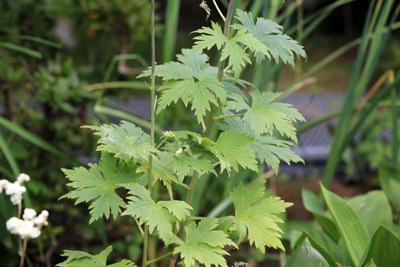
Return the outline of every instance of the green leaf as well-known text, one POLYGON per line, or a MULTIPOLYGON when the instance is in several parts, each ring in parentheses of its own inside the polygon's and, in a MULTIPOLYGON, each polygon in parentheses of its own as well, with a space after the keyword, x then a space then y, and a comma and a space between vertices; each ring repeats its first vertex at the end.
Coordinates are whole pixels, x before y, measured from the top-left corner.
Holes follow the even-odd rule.
MULTIPOLYGON (((173 170, 173 166, 174 161, 172 153, 167 152, 163 152, 156 153, 157 157, 153 157, 151 172, 152 176, 157 180, 161 181, 165 187, 166 187, 171 199, 173 194, 172 187, 172 183, 179 184, 181 183, 177 178, 173 170)), ((138 172, 144 173, 142 177, 147 177, 148 173, 148 169, 144 167, 138 168, 138 172)))
POLYGON ((197 49, 201 50, 205 49, 209 50, 215 46, 218 50, 222 49, 221 60, 227 59, 228 61, 227 67, 233 70, 235 78, 238 78, 241 72, 247 63, 251 63, 250 56, 246 53, 245 46, 249 47, 252 50, 261 53, 267 53, 266 47, 256 38, 245 30, 238 30, 232 37, 228 38, 224 35, 220 26, 213 21, 211 27, 204 27, 194 32, 201 34, 193 39, 196 39, 193 49, 197 49))
POLYGON ((368 231, 365 225, 362 221, 358 214, 346 203, 346 201, 333 193, 329 191, 323 186, 321 185, 322 193, 328 207, 328 209, 331 214, 339 232, 347 248, 349 254, 352 260, 354 265, 357 265, 361 260, 370 240, 368 231))
MULTIPOLYGON (((289 164, 292 162, 304 162, 301 158, 291 150, 292 142, 276 138, 276 137, 264 134, 254 139, 254 143, 250 145, 250 149, 255 153, 257 159, 261 164, 266 163, 270 167, 277 173, 279 169, 280 162, 283 161, 289 164)), ((221 129, 226 130, 224 131, 234 130, 247 135, 254 137, 254 130, 252 130, 249 121, 244 121, 237 117, 232 118, 227 118, 219 125, 221 129)), ((225 114, 226 116, 232 115, 231 113, 227 112, 225 114)))
POLYGON ((290 165, 290 162, 294 162, 296 163, 300 162, 304 162, 300 157, 291 150, 292 143, 284 140, 281 140, 271 136, 260 136, 251 146, 251 148, 261 163, 265 163, 275 171, 275 173, 278 173, 280 162, 283 161, 290 165))
POLYGON ((94 130, 96 135, 100 136, 97 149, 99 151, 105 151, 115 155, 116 157, 126 161, 133 159, 142 162, 147 162, 150 155, 156 152, 155 148, 150 143, 150 136, 142 131, 144 130, 127 121, 122 121, 120 125, 110 124, 111 125, 91 126, 84 126, 87 128, 94 130))
POLYGON ((241 10, 237 10, 237 15, 236 17, 240 23, 232 25, 233 28, 240 30, 245 30, 252 34, 256 40, 264 44, 266 52, 259 50, 251 49, 253 50, 258 61, 264 60, 265 56, 269 59, 273 58, 277 62, 281 61, 294 67, 294 55, 296 54, 304 58, 306 57, 303 47, 290 37, 282 33, 282 26, 270 20, 258 17, 256 23, 253 22, 252 14, 241 10))
POLYGON ((388 197, 392 202, 397 210, 400 210, 400 180, 398 179, 399 175, 399 173, 396 168, 393 167, 386 163, 380 163, 378 169, 378 171, 379 183, 382 188, 388 197))
POLYGON ((127 164, 120 162, 109 154, 103 153, 99 162, 99 164, 88 164, 89 169, 82 167, 75 168, 71 170, 67 169, 61 169, 71 182, 66 184, 74 189, 60 198, 65 198, 76 199, 75 204, 92 202, 89 207, 91 217, 89 223, 91 223, 103 216, 109 219, 110 212, 115 219, 121 211, 121 207, 125 207, 125 203, 121 197, 117 194, 115 190, 125 183, 131 183, 137 181, 136 169, 127 164))
POLYGON ((18 52, 34 57, 40 59, 42 58, 42 54, 34 50, 18 45, 8 42, 0 42, 0 47, 2 47, 18 52))
POLYGON ((383 226, 380 226, 372 237, 370 244, 367 251, 362 260, 358 266, 360 267, 364 266, 372 261, 376 266, 383 267, 387 267, 400 266, 400 253, 399 255, 400 247, 400 242, 399 238, 383 226))
POLYGON ((177 175, 180 182, 182 182, 185 177, 192 174, 194 170, 201 175, 210 172, 216 174, 214 168, 213 162, 207 158, 201 157, 201 154, 190 154, 186 152, 182 152, 181 154, 174 156, 175 162, 174 171, 177 175))
POLYGON ((174 239, 177 246, 174 250, 174 254, 180 253, 180 255, 183 260, 184 266, 191 267, 196 265, 196 261, 207 267, 216 266, 228 267, 223 255, 230 255, 224 248, 226 246, 230 246, 237 247, 235 243, 227 237, 227 235, 222 231, 216 229, 218 225, 217 220, 213 219, 207 219, 199 222, 197 225, 193 222, 192 222, 185 226, 185 237, 184 241, 176 237, 174 239))
POLYGON ((210 145, 210 150, 218 159, 220 163, 221 168, 221 172, 226 169, 230 174, 231 169, 237 172, 239 171, 239 166, 250 169, 256 171, 258 167, 254 152, 250 148, 250 146, 254 141, 252 137, 235 131, 227 131, 221 133, 217 140, 214 144, 210 145))
POLYGON ((90 267, 134 267, 138 266, 131 261, 125 259, 117 263, 112 264, 107 266, 106 261, 108 256, 112 250, 112 246, 108 246, 108 247, 95 256, 91 254, 83 251, 79 251, 65 250, 62 256, 69 257, 65 261, 58 264, 55 266, 74 267, 83 267, 81 266, 90 267))
POLYGON ((129 191, 130 196, 127 198, 130 200, 125 211, 121 214, 133 216, 138 220, 140 224, 147 224, 149 227, 149 232, 152 234, 156 229, 162 241, 163 240, 165 244, 169 244, 173 235, 173 225, 177 222, 183 220, 190 215, 190 210, 192 209, 186 202, 175 200, 155 202, 151 197, 150 193, 144 186, 137 184, 124 185, 129 191))
POLYGON ((305 121, 304 117, 294 108, 290 104, 278 102, 281 95, 280 93, 265 92, 261 92, 257 90, 250 91, 251 102, 247 101, 242 96, 236 95, 231 95, 231 100, 228 101, 226 108, 228 110, 235 110, 238 112, 244 112, 243 120, 249 122, 254 132, 256 138, 262 134, 266 133, 273 136, 274 131, 278 131, 281 135, 285 135, 297 143, 296 129, 294 125, 295 121, 305 121))
POLYGON ((374 190, 362 195, 356 196, 346 201, 358 214, 367 227, 370 236, 372 236, 381 225, 389 228, 393 228, 393 220, 392 209, 390 205, 387 197, 383 191, 374 190))
POLYGON ((318 250, 312 246, 308 238, 304 238, 301 244, 292 254, 288 259, 287 264, 284 266, 289 267, 296 267, 301 266, 298 264, 305 263, 307 267, 331 267, 336 265, 330 265, 328 261, 324 258, 318 250))
POLYGON ((333 241, 337 242, 340 238, 337 228, 330 215, 331 214, 324 212, 323 207, 324 203, 322 199, 317 196, 309 189, 303 188, 302 191, 302 198, 304 207, 310 212, 311 212, 316 220, 321 226, 324 231, 333 241))
MULTIPOLYGON (((206 112, 210 110, 212 105, 218 106, 219 102, 224 102, 226 98, 226 93, 223 85, 217 78, 217 69, 208 63, 208 56, 200 52, 187 49, 183 49, 182 54, 177 56, 179 62, 173 62, 162 65, 156 66, 155 70, 156 76, 163 78, 163 83, 158 90, 162 93, 158 103, 158 112, 164 109, 172 103, 177 103, 180 99, 186 106, 191 105, 191 109, 194 110, 198 123, 202 122, 206 112)), ((150 76, 150 73, 148 69, 140 77, 150 76)))
POLYGON ((285 249, 280 239, 282 235, 282 231, 278 224, 284 222, 278 216, 284 213, 286 208, 293 204, 285 202, 278 197, 272 196, 266 197, 265 192, 264 183, 258 183, 247 186, 241 184, 231 192, 231 196, 235 210, 235 218, 232 230, 239 232, 240 240, 242 240, 247 235, 251 245, 254 243, 255 247, 265 254, 265 246, 276 248, 285 249))

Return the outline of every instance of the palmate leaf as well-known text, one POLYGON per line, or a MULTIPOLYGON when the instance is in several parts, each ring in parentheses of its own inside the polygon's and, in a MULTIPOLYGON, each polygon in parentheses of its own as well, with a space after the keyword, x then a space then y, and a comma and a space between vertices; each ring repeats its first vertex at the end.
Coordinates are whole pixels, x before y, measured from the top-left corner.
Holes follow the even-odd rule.
POLYGON ((249 148, 253 144, 254 140, 251 136, 234 131, 227 131, 221 133, 217 140, 214 144, 210 145, 210 151, 218 158, 220 165, 221 171, 227 170, 229 174, 232 169, 237 172, 239 171, 239 166, 256 171, 258 167, 254 152, 249 148))
POLYGON ((201 154, 190 154, 186 152, 182 152, 181 154, 173 156, 175 160, 174 171, 178 175, 178 180, 182 182, 185 177, 192 174, 194 170, 201 175, 210 172, 216 174, 214 168, 213 162, 208 158, 202 157, 201 154))
POLYGON ((65 261, 58 264, 55 266, 74 267, 83 267, 81 266, 90 267, 134 267, 138 266, 131 261, 125 259, 117 263, 107 265, 107 256, 112 252, 112 247, 108 245, 108 247, 95 256, 91 254, 83 251, 79 251, 65 250, 62 256, 69 257, 65 261))
POLYGON ((281 135, 285 135, 297 143, 296 129, 293 124, 297 121, 305 121, 304 117, 294 108, 290 104, 278 102, 281 93, 263 92, 256 90, 250 92, 251 99, 250 103, 241 96, 233 94, 227 104, 226 109, 244 113, 243 120, 249 122, 254 132, 256 138, 262 134, 266 133, 273 136, 274 131, 278 131, 281 135))
MULTIPOLYGON (((154 178, 162 182, 166 188, 171 198, 173 194, 172 187, 172 183, 179 184, 180 182, 177 177, 173 171, 172 165, 173 161, 173 155, 168 152, 158 152, 153 159, 151 173, 154 178)), ((148 173, 148 168, 140 167, 137 171, 143 173, 143 177, 147 177, 148 173)))
POLYGON ((282 232, 278 224, 283 222, 279 215, 284 213, 286 208, 293 204, 285 202, 278 197, 270 196, 269 197, 265 196, 265 189, 263 183, 258 183, 247 186, 241 184, 231 193, 231 197, 235 210, 234 223, 231 229, 239 234, 239 239, 242 240, 247 235, 251 245, 254 243, 255 247, 259 249, 264 254, 266 246, 284 250, 284 247, 280 239, 282 232))
MULTIPOLYGON (((161 92, 161 96, 159 100, 157 112, 161 111, 171 104, 176 103, 180 100, 188 107, 189 103, 196 116, 198 122, 201 123, 207 111, 211 110, 211 105, 218 105, 219 101, 224 102, 226 98, 226 93, 223 85, 217 78, 217 69, 208 63, 208 56, 198 51, 183 49, 182 54, 177 56, 178 62, 173 62, 162 65, 156 66, 155 71, 156 76, 162 78, 163 84, 157 89, 161 92)), ((138 77, 150 76, 150 71, 148 70, 138 77)))
POLYGON ((172 141, 162 148, 174 154, 169 157, 174 160, 173 169, 174 172, 177 176, 180 182, 183 182, 185 177, 191 175, 195 171, 200 175, 211 172, 216 175, 214 168, 214 160, 211 153, 208 150, 201 146, 202 141, 208 139, 201 136, 201 135, 195 132, 187 131, 168 131, 163 133, 165 137, 172 141))
POLYGON ((173 225, 177 222, 183 220, 190 215, 190 210, 192 209, 186 202, 175 200, 154 202, 148 190, 144 186, 137 184, 124 185, 129 191, 130 196, 127 198, 130 200, 125 211, 121 214, 133 216, 138 220, 140 224, 148 224, 150 234, 157 230, 159 237, 163 240, 165 244, 169 244, 173 235, 173 225))
POLYGON ((144 132, 142 129, 127 121, 123 121, 118 125, 113 124, 107 125, 107 124, 99 126, 84 126, 87 128, 94 130, 96 135, 100 136, 97 149, 99 151, 105 151, 114 154, 118 158, 124 160, 132 160, 143 162, 147 162, 150 155, 156 152, 154 147, 150 143, 150 136, 144 132))
POLYGON ((245 46, 257 53, 266 54, 268 51, 264 44, 254 37, 255 36, 244 29, 237 31, 233 36, 229 38, 224 35, 222 31, 221 26, 214 22, 213 21, 211 27, 204 27, 194 32, 201 34, 193 39, 196 39, 193 49, 197 49, 201 50, 205 49, 209 50, 215 46, 218 50, 222 49, 221 60, 228 59, 227 67, 232 68, 235 78, 238 78, 241 72, 246 65, 246 64, 251 62, 250 58, 246 51, 245 46))
POLYGON ((303 47, 290 37, 282 33, 282 26, 270 20, 258 17, 255 24, 253 20, 252 14, 238 9, 236 17, 240 23, 232 25, 233 28, 240 30, 244 30, 251 34, 260 42, 265 45, 266 52, 253 50, 258 61, 262 60, 266 57, 270 59, 272 58, 277 62, 281 61, 286 64, 294 65, 294 56, 295 54, 304 58, 306 57, 303 47))
MULTIPOLYGON (((266 134, 264 134, 255 139, 254 141, 250 146, 250 148, 256 156, 257 160, 261 163, 265 163, 277 173, 279 169, 280 162, 283 161, 289 164, 292 162, 298 163, 303 161, 300 157, 291 150, 291 146, 293 146, 293 142, 288 141, 279 139, 273 136, 266 134)), ((227 118, 220 124, 220 128, 225 131, 234 130, 254 137, 254 130, 252 129, 249 121, 244 121, 237 117, 232 118, 227 118)), ((227 116, 232 115, 231 113, 226 113, 227 116)))
POLYGON ((174 237, 174 243, 178 244, 174 250, 174 254, 180 253, 184 266, 189 267, 196 266, 197 262, 207 267, 216 266, 228 267, 227 263, 223 256, 230 254, 223 248, 226 246, 230 246, 237 247, 235 243, 222 231, 216 229, 218 225, 217 220, 213 219, 209 219, 198 222, 198 224, 191 222, 185 226, 185 233, 186 233, 184 241, 175 236, 174 237))
POLYGON ((115 219, 117 217, 125 203, 121 197, 114 191, 125 183, 131 183, 137 181, 136 169, 127 164, 120 162, 109 154, 103 152, 98 164, 88 164, 89 168, 80 167, 72 169, 61 169, 71 182, 66 184, 74 189, 60 198, 65 198, 76 199, 75 204, 91 202, 89 208, 91 217, 89 223, 91 223, 103 216, 109 219, 110 212, 115 219))
POLYGON ((283 161, 289 165, 292 162, 297 163, 304 162, 301 157, 296 154, 291 150, 292 142, 281 140, 271 136, 260 136, 250 147, 257 156, 257 157, 261 163, 266 163, 269 167, 273 169, 275 173, 278 173, 280 162, 283 161))

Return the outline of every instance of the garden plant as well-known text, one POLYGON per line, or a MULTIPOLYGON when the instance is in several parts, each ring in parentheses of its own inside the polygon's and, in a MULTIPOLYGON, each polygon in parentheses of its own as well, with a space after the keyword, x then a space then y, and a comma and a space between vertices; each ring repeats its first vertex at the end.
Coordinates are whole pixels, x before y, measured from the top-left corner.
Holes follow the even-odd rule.
MULTIPOLYGON (((98 163, 71 169, 63 169, 72 190, 62 197, 74 199, 76 204, 89 202, 90 223, 102 218, 129 216, 132 224, 136 224, 143 239, 142 260, 138 262, 141 266, 164 265, 176 266, 180 263, 186 266, 228 266, 226 256, 246 240, 262 252, 268 247, 285 250, 281 240, 282 231, 279 225, 283 222, 281 217, 290 205, 266 190, 263 177, 264 164, 277 172, 280 161, 291 162, 301 162, 300 158, 292 152, 290 147, 297 142, 295 123, 303 120, 302 114, 289 105, 281 102, 281 94, 263 91, 240 77, 246 65, 257 64, 265 59, 271 59, 294 65, 296 56, 305 57, 305 52, 298 43, 282 32, 282 27, 272 21, 261 18, 254 20, 251 14, 235 8, 235 1, 230 1, 226 16, 222 17, 223 27, 215 22, 196 31, 192 48, 183 50, 176 56, 177 60, 160 65, 155 63, 154 2, 152 0, 152 65, 137 78, 149 78, 148 86, 151 97, 151 125, 149 133, 130 122, 122 120, 120 124, 104 124, 97 126, 86 126, 99 136, 97 149, 102 154, 98 163), (233 211, 224 216, 213 217, 197 213, 192 206, 197 184, 205 175, 215 179, 222 179, 222 172, 228 178, 246 170, 252 171, 255 178, 249 181, 224 181, 231 184, 230 197, 233 204, 233 211), (156 132, 156 115, 180 101, 189 108, 197 123, 196 129, 166 129, 160 133, 156 132), (217 49, 218 62, 215 67, 208 62, 214 62, 206 52, 217 49), (160 87, 156 83, 156 78, 160 78, 160 87)), ((65 250, 67 259, 57 266, 107 266, 106 258, 111 251, 111 246, 96 255, 80 251, 65 250)), ((132 261, 123 260, 109 266, 136 266, 132 261)))
POLYGON ((183 36, 179 35, 180 0, 50 1, 4 0, 0 7, 0 78, 1 106, 0 128, 0 219, 0 265, 9 266, 193 266, 252 266, 268 259, 279 259, 280 266, 296 267, 333 266, 400 266, 399 216, 400 202, 398 104, 399 72, 395 69, 378 70, 389 39, 400 26, 398 19, 399 8, 394 0, 371 0, 361 37, 347 43, 312 65, 303 62, 306 56, 302 43, 313 42, 313 32, 335 10, 357 0, 336 0, 311 13, 305 13, 302 0, 199 0, 197 10, 202 16, 203 27, 183 36), (302 195, 304 206, 314 216, 311 222, 286 221, 285 212, 293 203, 286 202, 269 189, 268 181, 271 171, 277 174, 281 163, 304 164, 303 160, 292 151, 299 135, 316 125, 336 117, 340 119, 333 133, 333 140, 319 195, 304 188, 302 195), (307 122, 294 107, 283 102, 287 95, 315 81, 314 74, 328 64, 356 47, 357 52, 342 111, 307 122), (354 153, 350 161, 366 163, 377 172, 377 189, 352 198, 342 198, 328 190, 340 162, 350 151, 354 153), (149 120, 120 105, 126 97, 149 99, 149 120), (295 72, 294 81, 282 89, 279 82, 286 64, 295 72), (64 33, 74 29, 75 36, 54 36, 65 23, 64 33), (382 131, 391 135, 382 143, 382 131))

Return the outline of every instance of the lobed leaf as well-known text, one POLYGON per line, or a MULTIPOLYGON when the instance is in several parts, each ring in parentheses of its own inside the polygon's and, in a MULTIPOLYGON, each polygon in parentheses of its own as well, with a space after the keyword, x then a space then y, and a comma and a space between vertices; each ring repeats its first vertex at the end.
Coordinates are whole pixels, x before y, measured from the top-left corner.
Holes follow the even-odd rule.
POLYGON ((175 200, 154 202, 148 190, 144 186, 137 184, 124 185, 129 191, 130 196, 128 197, 129 201, 126 209, 121 215, 129 215, 134 217, 138 220, 140 224, 148 224, 150 234, 157 230, 160 239, 164 241, 165 244, 169 244, 173 235, 173 224, 183 220, 190 215, 190 210, 192 209, 186 202, 175 200))
POLYGON ((252 137, 245 134, 240 133, 236 131, 227 131, 221 133, 217 140, 214 144, 210 145, 210 151, 218 158, 221 168, 221 172, 225 170, 229 173, 232 169, 237 172, 239 171, 239 166, 253 170, 257 171, 258 165, 255 156, 253 152, 250 148, 254 141, 252 137))
POLYGON ((230 240, 224 232, 216 229, 218 225, 217 220, 213 219, 208 219, 201 221, 197 224, 192 222, 185 226, 185 237, 184 241, 176 237, 174 239, 177 246, 174 250, 174 254, 180 253, 180 255, 183 260, 184 266, 190 267, 193 266, 197 266, 196 261, 207 267, 216 266, 228 267, 223 255, 230 255, 224 248, 226 246, 232 246, 236 247, 236 244, 231 240, 230 240))
POLYGON ((264 60, 266 56, 269 59, 273 58, 277 62, 281 61, 286 64, 294 65, 294 58, 295 54, 304 58, 306 57, 303 47, 290 37, 282 33, 282 26, 270 20, 258 17, 255 24, 251 13, 240 10, 237 10, 236 17, 240 23, 232 25, 233 28, 247 31, 253 35, 255 39, 264 44, 265 48, 263 50, 252 48, 254 47, 249 46, 251 50, 255 52, 256 59, 259 61, 264 60))
POLYGON ((254 242, 255 247, 259 249, 264 254, 266 246, 285 250, 280 238, 282 234, 282 231, 278 224, 283 222, 279 215, 284 213, 286 208, 293 204, 285 202, 278 197, 271 196, 269 197, 265 196, 265 189, 263 183, 257 183, 247 186, 241 184, 231 192, 231 197, 235 210, 235 218, 232 230, 239 232, 239 239, 243 240, 246 235, 248 236, 251 246, 254 242))
MULTIPOLYGON (((161 93, 158 105, 158 112, 166 108, 172 103, 176 103, 181 100, 186 107, 190 105, 196 116, 198 122, 201 123, 206 113, 211 109, 211 105, 217 106, 219 102, 224 102, 226 98, 226 93, 223 84, 217 78, 217 69, 208 63, 208 57, 200 52, 187 49, 183 49, 182 54, 177 56, 178 62, 167 63, 156 67, 155 72, 157 76, 163 78, 163 83, 158 89, 161 93)), ((150 75, 148 70, 141 75, 146 76, 150 75)))
POLYGON ((97 149, 99 151, 104 151, 113 154, 118 158, 127 161, 132 159, 136 161, 147 162, 150 155, 156 152, 155 148, 150 143, 150 136, 144 132, 142 129, 127 121, 123 121, 118 125, 113 124, 107 125, 107 124, 99 126, 84 126, 87 128, 94 130, 96 135, 100 136, 97 149))
POLYGON ((294 108, 290 104, 278 102, 281 95, 280 93, 265 92, 261 92, 257 90, 250 91, 251 101, 245 99, 241 96, 233 94, 227 104, 226 109, 244 113, 243 120, 248 122, 253 130, 256 138, 265 133, 272 135, 276 131, 288 137, 297 143, 296 129, 294 125, 295 121, 305 121, 304 117, 294 108))
POLYGON ((89 223, 91 223, 103 216, 108 219, 111 213, 115 219, 121 211, 121 210, 125 205, 125 203, 115 190, 125 183, 131 183, 137 181, 136 169, 127 164, 125 164, 107 153, 103 153, 98 164, 88 164, 89 169, 82 167, 75 168, 71 170, 67 169, 62 169, 67 178, 72 182, 66 184, 74 189, 61 197, 62 198, 76 199, 75 204, 86 202, 86 203, 90 202, 89 209, 91 217, 89 223))
POLYGON ((224 35, 220 26, 213 21, 211 27, 204 27, 194 32, 201 34, 194 38, 195 42, 193 49, 197 50, 201 50, 205 49, 210 50, 215 46, 218 50, 221 50, 221 60, 228 60, 227 68, 232 68, 236 80, 247 63, 251 63, 250 57, 246 52, 245 46, 247 46, 254 51, 267 53, 265 46, 255 37, 244 29, 236 32, 233 36, 229 38, 224 35))
POLYGON ((65 250, 62 256, 69 257, 65 261, 58 264, 55 266, 72 267, 79 267, 83 266, 88 267, 134 267, 138 266, 131 261, 125 259, 117 263, 107 265, 106 261, 108 256, 112 250, 112 246, 108 246, 108 247, 95 256, 91 254, 83 251, 79 251, 65 250))

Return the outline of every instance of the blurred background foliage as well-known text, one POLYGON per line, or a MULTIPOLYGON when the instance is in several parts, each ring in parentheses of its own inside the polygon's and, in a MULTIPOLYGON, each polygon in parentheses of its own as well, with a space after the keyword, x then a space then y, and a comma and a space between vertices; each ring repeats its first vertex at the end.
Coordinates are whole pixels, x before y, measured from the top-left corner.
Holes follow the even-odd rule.
MULTIPOLYGON (((67 201, 56 201, 66 190, 64 177, 59 168, 69 168, 87 162, 96 157, 95 146, 96 139, 89 130, 80 129, 81 125, 96 124, 122 118, 130 120, 146 128, 146 113, 136 114, 121 105, 129 99, 142 99, 146 93, 146 85, 135 81, 135 76, 148 65, 147 61, 150 57, 150 0, 1 0, 0 8, 0 178, 14 180, 20 171, 29 174, 33 180, 27 184, 29 194, 26 201, 26 205, 49 210, 51 227, 44 229, 44 234, 28 252, 28 265, 33 266, 52 266, 59 261, 59 254, 64 249, 81 249, 92 252, 112 242, 118 255, 126 255, 134 260, 140 253, 140 239, 132 230, 128 222, 119 220, 119 231, 111 231, 109 222, 101 223, 90 229, 87 225, 86 208, 80 210, 67 201)), ((287 33, 304 45, 310 59, 294 70, 284 68, 281 64, 272 62, 246 70, 246 74, 257 86, 266 90, 293 92, 298 83, 318 74, 322 82, 301 88, 312 93, 332 90, 331 80, 324 84, 324 77, 342 70, 345 74, 342 82, 338 80, 333 90, 346 91, 358 44, 350 42, 360 37, 370 1, 355 0, 305 1, 287 0, 283 9, 273 5, 274 1, 254 0, 236 0, 236 7, 251 11, 255 15, 272 19, 283 25, 287 33), (324 68, 336 60, 339 64, 324 72, 324 68)), ((157 61, 161 63, 171 60, 180 49, 191 45, 191 32, 215 20, 220 20, 215 9, 211 11, 211 17, 206 20, 207 13, 199 7, 201 1, 189 0, 157 1, 157 61)), ((391 154, 387 139, 384 144, 375 142, 382 129, 393 122, 386 116, 383 120, 377 112, 364 126, 363 145, 352 144, 358 160, 364 159, 374 167, 378 165, 377 153, 370 153, 379 148, 382 154, 391 154)), ((0 257, 5 266, 15 266, 18 259, 15 241, 4 228, 4 222, 14 213, 14 208, 0 194, 0 257)), ((372 73, 369 86, 388 69, 399 69, 400 50, 398 34, 394 31, 372 73)), ((158 118, 160 125, 168 125, 179 130, 179 123, 196 125, 183 105, 178 105, 158 118)), ((204 190, 213 190, 217 192, 228 192, 222 178, 207 186, 204 178, 204 190)), ((212 193, 199 202, 199 208, 214 201, 212 193)), ((347 166, 350 172, 355 172, 352 158, 343 158, 351 163, 347 166)), ((221 5, 227 7, 228 0, 220 0, 221 5)), ((203 197, 200 189, 198 199, 203 197)))

